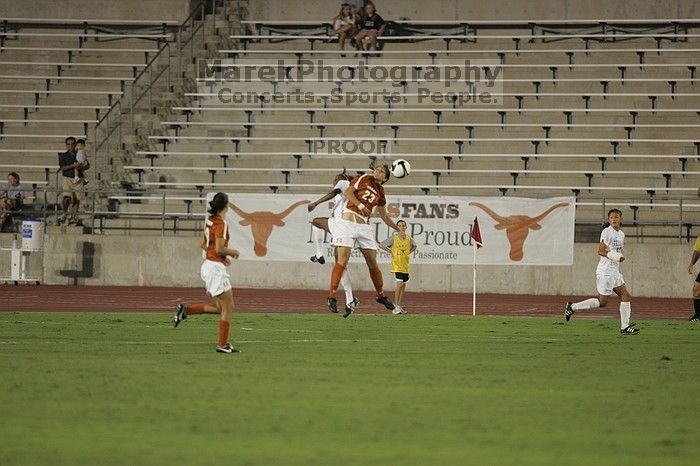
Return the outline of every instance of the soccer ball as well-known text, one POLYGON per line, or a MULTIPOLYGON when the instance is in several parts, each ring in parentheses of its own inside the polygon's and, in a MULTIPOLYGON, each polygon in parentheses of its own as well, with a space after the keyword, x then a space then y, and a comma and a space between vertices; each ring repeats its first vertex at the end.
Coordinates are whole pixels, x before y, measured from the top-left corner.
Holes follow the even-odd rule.
POLYGON ((409 175, 411 170, 410 164, 407 160, 403 159, 397 159, 392 162, 391 167, 391 172, 394 177, 399 178, 403 178, 409 175))

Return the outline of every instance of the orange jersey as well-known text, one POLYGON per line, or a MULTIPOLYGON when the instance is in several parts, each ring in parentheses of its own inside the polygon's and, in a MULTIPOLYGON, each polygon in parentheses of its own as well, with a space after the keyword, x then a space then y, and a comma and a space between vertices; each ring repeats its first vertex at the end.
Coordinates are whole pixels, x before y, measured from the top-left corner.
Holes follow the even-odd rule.
POLYGON ((383 186, 370 174, 364 174, 354 178, 350 183, 350 187, 352 188, 357 199, 365 205, 370 211, 367 217, 360 212, 360 208, 349 201, 345 207, 345 211, 350 211, 368 220, 375 206, 386 206, 386 201, 383 186))
POLYGON ((230 232, 227 223, 222 218, 217 215, 213 215, 206 220, 204 233, 206 248, 203 255, 208 260, 224 263, 225 258, 216 253, 216 238, 224 238, 224 244, 227 248, 230 237, 230 232))

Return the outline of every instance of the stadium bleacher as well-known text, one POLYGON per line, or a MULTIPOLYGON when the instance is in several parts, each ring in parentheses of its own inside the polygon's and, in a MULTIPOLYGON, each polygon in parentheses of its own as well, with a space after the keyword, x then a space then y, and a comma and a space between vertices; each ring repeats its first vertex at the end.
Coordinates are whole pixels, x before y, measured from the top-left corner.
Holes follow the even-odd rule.
MULTIPOLYGON (((360 173, 369 162, 408 158, 415 167, 409 180, 394 183, 392 189, 405 194, 494 195, 576 195, 580 223, 600 221, 599 205, 603 199, 625 197, 625 205, 650 206, 644 220, 655 222, 653 204, 667 200, 669 207, 696 188, 700 150, 700 94, 697 90, 698 21, 692 20, 581 21, 394 21, 380 53, 340 51, 332 42, 326 21, 243 20, 238 34, 216 24, 206 33, 222 38, 216 54, 192 32, 187 53, 168 43, 181 42, 176 26, 168 23, 126 24, 104 48, 101 29, 70 31, 68 23, 45 22, 43 31, 4 30, 0 62, 13 70, 0 75, 0 153, 15 153, 27 172, 41 174, 55 161, 50 148, 61 147, 59 135, 82 133, 96 142, 104 200, 118 201, 120 214, 151 212, 181 214, 183 196, 189 199, 185 219, 205 188, 260 192, 323 192, 333 173, 347 166, 360 173), (426 73, 444 70, 470 59, 485 74, 498 65, 502 73, 499 105, 475 105, 458 99, 475 85, 468 78, 450 81, 425 79, 426 73), (283 64, 284 76, 257 76, 234 84, 242 102, 224 100, 232 84, 221 76, 202 76, 196 58, 206 58, 214 74, 283 64), (346 69, 352 76, 333 79, 287 79, 314 59, 333 70, 346 69), (356 79, 358 71, 400 66, 413 76, 392 81, 356 79), (154 78, 153 57, 166 56, 188 84, 174 87, 170 81, 170 63, 158 62, 160 74, 154 78), (370 151, 343 151, 355 140, 372 147, 370 151), (353 93, 379 97, 347 104, 353 93), (298 102, 293 98, 306 91, 314 96, 310 102, 298 102), (146 102, 142 112, 133 111, 133 104, 146 102), (389 88, 394 98, 380 97, 389 88)), ((657 209, 659 222, 678 225, 667 218, 657 209)))

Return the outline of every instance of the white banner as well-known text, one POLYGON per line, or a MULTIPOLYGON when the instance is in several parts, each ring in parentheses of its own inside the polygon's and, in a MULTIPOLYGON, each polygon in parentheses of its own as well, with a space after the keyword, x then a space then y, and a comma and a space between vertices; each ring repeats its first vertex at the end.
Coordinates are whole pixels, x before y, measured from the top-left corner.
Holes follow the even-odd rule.
MULTIPOLYGON (((387 211, 394 221, 405 220, 408 226, 407 233, 412 236, 418 247, 411 257, 412 264, 473 264, 473 255, 469 232, 475 215, 479 220, 484 247, 478 250, 477 263, 488 265, 572 265, 575 215, 575 201, 573 197, 538 199, 507 197, 394 196, 390 194, 388 198, 387 211)), ((249 194, 229 193, 230 202, 238 208, 229 210, 226 218, 231 230, 231 244, 240 251, 242 260, 287 261, 308 261, 314 250, 311 240, 311 219, 329 215, 328 206, 319 206, 309 214, 307 204, 322 195, 249 194)), ((393 231, 379 218, 372 218, 376 241, 383 241, 393 231)), ((330 235, 327 235, 324 255, 331 258, 330 235)), ((389 262, 389 256, 381 251, 378 255, 380 262, 389 262)), ((353 261, 362 261, 361 256, 357 250, 353 255, 353 261)))

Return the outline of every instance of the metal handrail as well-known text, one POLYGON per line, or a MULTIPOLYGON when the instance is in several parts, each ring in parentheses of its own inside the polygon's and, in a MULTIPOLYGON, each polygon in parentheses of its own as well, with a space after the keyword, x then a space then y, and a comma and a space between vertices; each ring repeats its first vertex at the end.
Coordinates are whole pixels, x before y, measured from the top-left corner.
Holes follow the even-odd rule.
MULTIPOLYGON (((194 209, 183 212, 168 212, 166 205, 170 202, 184 201, 183 197, 192 203, 198 202, 205 203, 207 197, 198 190, 153 190, 148 192, 125 189, 86 189, 84 192, 87 198, 81 205, 81 217, 90 219, 87 223, 92 229, 93 233, 102 234, 111 228, 104 223, 109 219, 135 219, 160 220, 159 226, 143 227, 118 227, 127 234, 131 231, 159 231, 162 236, 171 231, 175 234, 185 231, 198 232, 201 228, 201 221, 204 217, 204 205, 199 213, 194 209), (150 212, 127 212, 98 210, 95 201, 98 196, 102 198, 132 196, 125 202, 142 200, 142 196, 147 197, 146 201, 153 207, 150 212), (194 228, 183 228, 177 224, 182 221, 193 221, 198 222, 194 228)), ((575 221, 578 226, 602 224, 606 217, 607 209, 616 206, 634 206, 638 204, 676 204, 678 216, 676 220, 649 221, 626 219, 625 226, 630 229, 639 228, 643 229, 648 226, 660 226, 669 228, 677 228, 677 234, 658 236, 666 238, 676 238, 681 243, 686 243, 694 239, 692 234, 700 225, 700 218, 695 209, 688 211, 687 204, 697 205, 697 200, 678 197, 668 197, 651 201, 638 198, 598 197, 592 197, 577 200, 577 206, 594 202, 600 203, 601 214, 599 219, 582 219, 575 221)), ((0 209, 0 213, 8 213, 12 215, 34 215, 41 216, 45 222, 49 216, 57 218, 63 214, 58 205, 63 188, 58 183, 61 177, 57 173, 55 186, 46 185, 41 187, 23 188, 24 192, 33 193, 34 201, 31 209, 24 209, 20 212, 0 209), (49 198, 56 199, 54 203, 49 203, 49 198)), ((628 236, 633 237, 634 233, 630 231, 628 236)), ((642 232, 641 237, 649 237, 642 232)), ((27 202, 27 208, 32 203, 27 202)))
MULTIPOLYGON (((171 88, 171 50, 169 41, 164 41, 158 51, 141 70, 130 84, 131 88, 129 107, 129 120, 130 124, 128 134, 134 135, 134 124, 135 110, 147 93, 149 97, 149 110, 153 112, 153 88, 163 77, 167 75, 167 89, 171 88), (164 56, 168 58, 161 71, 154 72, 154 68, 164 56), (148 76, 144 89, 137 95, 136 89, 146 77, 148 76)), ((175 33, 177 45, 176 52, 178 56, 178 76, 182 77, 181 60, 185 46, 190 46, 190 56, 192 59, 194 52, 194 38, 201 29, 202 45, 204 45, 204 29, 206 10, 207 5, 211 5, 212 19, 214 23, 220 0, 201 0, 191 11, 189 15, 178 27, 175 33), (189 26, 190 31, 187 38, 183 40, 183 31, 189 26), (197 24, 197 14, 201 18, 197 24)), ((95 168, 98 165, 97 161, 102 157, 102 149, 106 147, 106 158, 109 154, 112 135, 118 130, 118 147, 122 147, 123 134, 122 107, 121 99, 118 99, 95 126, 94 136, 95 142, 95 168), (114 118, 109 119, 118 106, 119 116, 114 127, 109 127, 114 123, 114 118), (102 129, 105 124, 107 128, 101 140, 98 140, 98 131, 102 129)), ((224 12, 227 4, 223 2, 224 12)))

